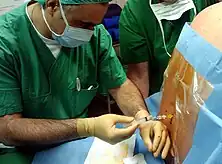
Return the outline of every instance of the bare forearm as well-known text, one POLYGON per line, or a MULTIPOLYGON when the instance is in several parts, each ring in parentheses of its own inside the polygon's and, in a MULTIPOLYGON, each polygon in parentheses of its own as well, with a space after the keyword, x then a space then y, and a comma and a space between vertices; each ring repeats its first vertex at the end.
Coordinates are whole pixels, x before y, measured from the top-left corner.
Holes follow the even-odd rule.
POLYGON ((122 84, 119 88, 111 89, 110 92, 113 97, 124 114, 130 116, 137 117, 138 113, 144 113, 141 115, 149 115, 143 98, 141 94, 135 85, 128 79, 127 80, 123 85, 122 84))
POLYGON ((8 119, 0 118, 0 130, 1 128, 0 137, 0 142, 4 143, 6 145, 16 146, 39 145, 44 145, 60 143, 66 141, 72 140, 80 137, 84 137, 80 135, 84 135, 87 136, 87 132, 83 133, 82 133, 86 128, 84 123, 83 123, 85 119, 79 119, 59 120, 37 119, 28 119, 24 118, 14 119, 8 119), (79 122, 81 125, 77 130, 79 122), (78 133, 80 130, 81 134, 78 133))
POLYGON ((149 79, 148 66, 148 62, 144 62, 144 63, 133 64, 129 64, 128 67, 127 75, 130 80, 135 84, 141 93, 144 99, 148 97, 149 93, 149 79))

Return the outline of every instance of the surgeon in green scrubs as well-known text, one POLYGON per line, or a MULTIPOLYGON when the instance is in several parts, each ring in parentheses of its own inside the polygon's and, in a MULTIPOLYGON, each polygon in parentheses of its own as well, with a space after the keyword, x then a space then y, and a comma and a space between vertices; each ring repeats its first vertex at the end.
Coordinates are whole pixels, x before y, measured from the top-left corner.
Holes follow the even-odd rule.
POLYGON ((84 137, 94 136, 112 144, 119 142, 129 137, 133 134, 137 127, 139 127, 141 136, 148 149, 156 156, 160 155, 165 158, 170 148, 170 139, 166 127, 159 121, 150 121, 146 124, 140 125, 134 124, 126 128, 116 130, 115 123, 130 123, 135 119, 143 118, 149 116, 148 112, 143 99, 138 89, 126 76, 112 46, 111 37, 100 23, 107 10, 109 0, 34 0, 0 17, 0 144, 0 164, 30 164, 34 155, 37 150, 84 137), (87 107, 95 96, 99 87, 106 87, 126 116, 122 116, 109 114, 94 118, 87 118, 87 107))
POLYGON ((121 14, 120 23, 120 42, 121 56, 124 64, 128 65, 128 69, 127 76, 140 90, 144 98, 148 97, 150 95, 159 91, 163 80, 163 75, 166 68, 172 52, 175 46, 181 31, 186 21, 187 22, 191 22, 196 14, 205 8, 217 2, 217 0, 164 0, 164 4, 159 0, 128 0, 121 14))

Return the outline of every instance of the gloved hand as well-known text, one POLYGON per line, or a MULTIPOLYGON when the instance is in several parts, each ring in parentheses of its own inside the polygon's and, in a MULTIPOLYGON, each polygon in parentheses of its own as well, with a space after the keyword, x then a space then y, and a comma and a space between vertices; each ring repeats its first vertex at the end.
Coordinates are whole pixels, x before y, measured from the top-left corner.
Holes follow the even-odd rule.
POLYGON ((167 128, 162 122, 158 121, 149 121, 145 123, 140 125, 140 134, 143 140, 145 145, 147 146, 149 151, 153 153, 154 157, 158 157, 161 153, 161 157, 164 159, 165 159, 169 152, 171 143, 170 138, 168 133, 167 128))
POLYGON ((82 136, 94 136, 111 144, 115 144, 132 136, 137 128, 138 126, 137 124, 133 124, 133 125, 126 128, 116 128, 116 124, 119 123, 127 124, 131 123, 134 119, 133 117, 129 117, 125 116, 111 114, 107 114, 99 117, 82 119, 79 119, 79 121, 77 121, 77 130, 79 135, 82 136))
MULTIPOLYGON (((164 160, 168 154, 171 144, 170 138, 169 135, 167 128, 162 122, 158 121, 148 121, 148 122, 140 124, 139 126, 140 132, 140 134, 145 144, 149 151, 153 153, 154 157, 158 157, 161 153, 161 156, 164 160)), ((149 116, 149 113, 145 110, 141 110, 135 115, 135 119, 138 119, 143 118, 149 116)), ((173 152, 170 153, 173 155, 173 152)))

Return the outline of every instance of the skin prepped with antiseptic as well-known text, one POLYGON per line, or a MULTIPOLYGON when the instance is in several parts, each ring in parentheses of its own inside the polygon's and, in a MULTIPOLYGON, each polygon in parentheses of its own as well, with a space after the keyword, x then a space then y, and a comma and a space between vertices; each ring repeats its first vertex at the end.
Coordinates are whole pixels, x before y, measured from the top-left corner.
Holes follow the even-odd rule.
POLYGON ((176 48, 173 53, 172 58, 167 69, 165 73, 165 78, 163 90, 163 97, 161 103, 160 110, 160 114, 168 114, 170 113, 175 116, 170 119, 165 119, 161 121, 169 128, 173 144, 174 152, 175 156, 180 163, 184 160, 186 156, 192 145, 193 134, 195 129, 196 123, 197 118, 200 107, 207 98, 208 98, 212 91, 211 85, 202 77, 198 74, 192 66, 188 63, 176 48), (197 85, 193 82, 197 80, 197 85))

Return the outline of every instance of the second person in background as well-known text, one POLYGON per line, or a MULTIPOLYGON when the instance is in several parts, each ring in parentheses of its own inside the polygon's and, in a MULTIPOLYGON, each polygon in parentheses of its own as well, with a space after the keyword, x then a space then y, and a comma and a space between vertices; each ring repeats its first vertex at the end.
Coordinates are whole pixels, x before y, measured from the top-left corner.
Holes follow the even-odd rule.
POLYGON ((163 80, 163 74, 168 64, 169 59, 178 39, 185 22, 191 22, 197 13, 209 6, 218 2, 218 0, 166 0, 162 4, 160 0, 128 0, 121 14, 120 23, 120 40, 121 56, 124 64, 128 64, 128 77, 136 84, 145 99, 150 95, 159 91, 163 80))

